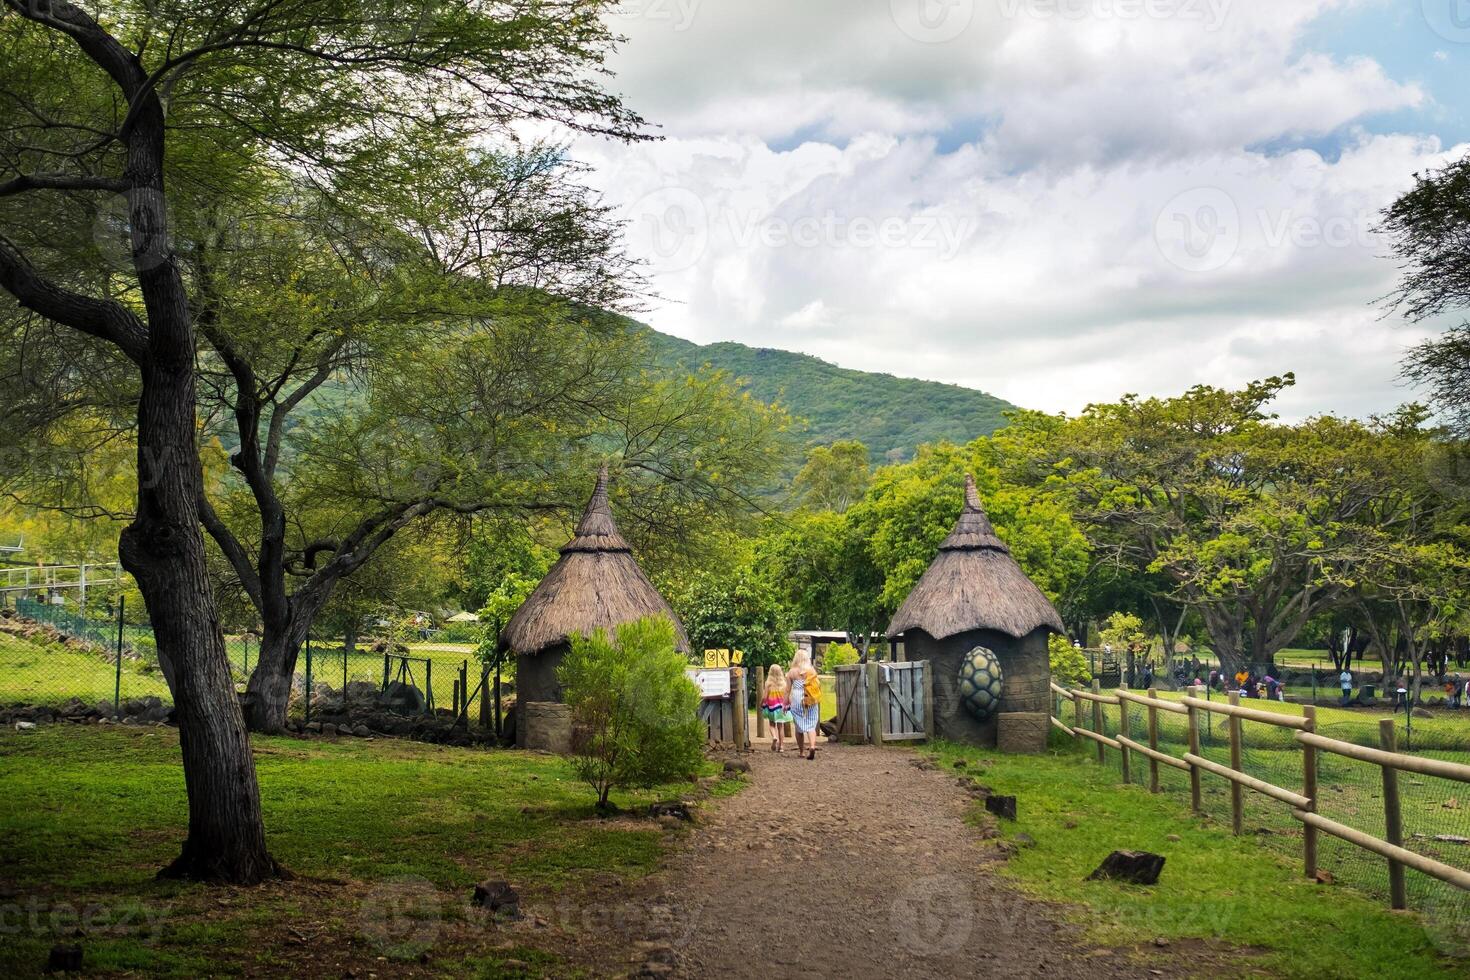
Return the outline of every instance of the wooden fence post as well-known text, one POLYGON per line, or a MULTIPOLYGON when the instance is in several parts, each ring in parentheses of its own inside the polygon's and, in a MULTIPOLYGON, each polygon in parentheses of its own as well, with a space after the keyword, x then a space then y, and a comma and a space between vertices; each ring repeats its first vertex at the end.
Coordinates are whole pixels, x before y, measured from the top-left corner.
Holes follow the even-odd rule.
POLYGON ((754 669, 754 676, 757 694, 756 701, 757 705, 756 714, 756 738, 765 738, 767 734, 767 721, 761 710, 764 700, 768 672, 766 667, 758 665, 754 669))
MULTIPOLYGON (((1242 723, 1239 717, 1230 714, 1227 721, 1230 744, 1230 767, 1238 772, 1242 771, 1242 723)), ((1243 799, 1244 787, 1239 783, 1232 780, 1230 786, 1232 809, 1232 833, 1238 836, 1243 834, 1243 799)), ((1229 693, 1229 703, 1233 706, 1239 706, 1241 696, 1237 690, 1229 693)))
MULTIPOLYGON (((1191 754, 1198 756, 1200 752, 1199 723, 1199 709, 1191 704, 1188 708, 1188 734, 1189 750, 1191 754)), ((1190 763, 1190 784, 1192 808, 1195 813, 1203 813, 1201 794, 1201 775, 1198 765, 1190 763)), ((1197 686, 1189 689, 1192 697, 1198 697, 1201 691, 1197 686)))
MULTIPOLYGON (((1129 707, 1129 700, 1120 696, 1119 700, 1120 722, 1119 734, 1123 738, 1131 738, 1129 707)), ((1131 784, 1131 754, 1127 745, 1123 744, 1120 751, 1123 779, 1125 784, 1131 784)), ((1120 686, 1120 690, 1126 691, 1129 687, 1125 684, 1120 686)))
POLYGON ((749 722, 748 715, 749 708, 744 680, 743 667, 729 667, 731 686, 732 721, 732 736, 736 751, 743 751, 749 747, 747 731, 749 722))
POLYGON ((883 729, 883 720, 880 707, 881 703, 881 666, 876 660, 869 660, 865 666, 866 688, 865 693, 869 740, 872 745, 882 745, 883 729))
MULTIPOLYGON (((1311 801, 1304 810, 1314 813, 1318 811, 1317 798, 1318 794, 1317 775, 1316 748, 1309 744, 1303 744, 1303 794, 1311 801)), ((1307 878, 1312 879, 1316 877, 1318 866, 1318 829, 1309 823, 1304 825, 1304 873, 1307 878)), ((1311 704, 1303 707, 1303 717, 1307 723, 1306 732, 1316 733, 1316 708, 1311 704)))
MULTIPOLYGON (((1382 765, 1383 798, 1386 822, 1386 842, 1399 847, 1403 847, 1403 828, 1397 769, 1390 765, 1382 765)), ((1388 865, 1392 909, 1405 909, 1407 905, 1404 868, 1402 863, 1389 858, 1388 865)), ((1393 717, 1379 721, 1381 749, 1387 752, 1396 752, 1396 735, 1393 717)))
POLYGON ((920 668, 923 674, 923 693, 924 727, 926 739, 931 742, 935 739, 935 721, 934 684, 932 661, 926 660, 921 662, 920 668))
MULTIPOLYGON (((1092 703, 1093 725, 1095 732, 1100 735, 1105 735, 1104 727, 1103 706, 1102 701, 1094 699, 1092 703)), ((1096 747, 1099 765, 1106 763, 1106 746, 1101 741, 1096 741, 1096 747)), ((1101 697, 1100 679, 1093 679, 1092 684, 1092 693, 1096 696, 1101 697)))
MULTIPOLYGON (((1147 708, 1148 714, 1148 737, 1150 750, 1158 751, 1158 709, 1151 703, 1147 708)), ((1150 778, 1149 787, 1151 793, 1160 793, 1159 764, 1156 758, 1150 757, 1150 778)), ((1159 696, 1156 688, 1150 688, 1147 693, 1151 701, 1156 701, 1159 696)))

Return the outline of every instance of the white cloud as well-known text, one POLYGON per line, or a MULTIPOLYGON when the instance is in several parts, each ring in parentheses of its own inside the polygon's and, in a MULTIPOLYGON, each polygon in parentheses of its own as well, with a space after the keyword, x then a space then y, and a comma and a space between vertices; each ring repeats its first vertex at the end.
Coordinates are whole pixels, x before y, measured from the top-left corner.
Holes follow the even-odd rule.
POLYGON ((655 327, 703 342, 724 339, 803 350, 844 365, 969 384, 1033 407, 1070 410, 1129 391, 1165 394, 1199 382, 1232 383, 1294 369, 1300 385, 1284 402, 1294 413, 1380 411, 1406 395, 1394 382, 1401 350, 1422 333, 1380 319, 1373 303, 1391 287, 1396 270, 1371 232, 1377 212, 1428 162, 1448 156, 1432 139, 1344 131, 1377 113, 1421 105, 1425 96, 1366 58, 1339 59, 1299 48, 1300 33, 1324 10, 1344 3, 1204 0, 1055 0, 974 0, 972 20, 949 44, 924 44, 902 33, 891 13, 910 0, 742 0, 642 0, 645 15, 622 23, 632 39, 615 66, 632 105, 665 125, 663 142, 626 146, 583 140, 576 147, 614 202, 627 207, 635 244, 695 224, 673 256, 653 255, 657 289, 670 300, 648 317, 655 327), (1337 157, 1262 148, 1326 133, 1345 146, 1337 157), (1198 11, 1202 18, 1104 15, 1136 9, 1198 11), (679 20, 652 18, 660 2, 679 20))

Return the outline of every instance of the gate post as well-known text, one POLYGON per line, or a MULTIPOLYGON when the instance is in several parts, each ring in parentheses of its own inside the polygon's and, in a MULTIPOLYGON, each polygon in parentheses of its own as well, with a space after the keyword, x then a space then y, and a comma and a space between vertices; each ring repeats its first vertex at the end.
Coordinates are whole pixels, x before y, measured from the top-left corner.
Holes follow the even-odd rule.
POLYGON ((729 667, 731 686, 732 725, 732 736, 737 751, 743 751, 749 748, 748 733, 748 700, 744 683, 744 669, 739 667, 729 667))
POLYGON ((764 738, 767 734, 767 723, 764 715, 760 709, 763 704, 768 668, 758 665, 754 669, 754 678, 756 686, 756 738, 764 738))
POLYGON ((923 694, 924 728, 926 739, 931 742, 935 739, 934 684, 932 665, 932 661, 926 660, 919 663, 923 678, 923 694))
POLYGON ((868 725, 868 736, 871 744, 881 746, 883 739, 883 717, 880 709, 881 701, 880 685, 881 681, 880 665, 877 661, 869 660, 865 666, 866 689, 865 693, 868 725))

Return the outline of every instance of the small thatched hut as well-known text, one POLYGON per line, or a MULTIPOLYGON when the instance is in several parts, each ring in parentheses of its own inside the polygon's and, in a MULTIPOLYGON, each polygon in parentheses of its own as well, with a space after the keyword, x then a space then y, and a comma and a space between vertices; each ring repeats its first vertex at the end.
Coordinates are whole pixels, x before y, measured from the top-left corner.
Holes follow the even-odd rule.
MULTIPOLYGON (((500 636, 500 648, 516 654, 516 685, 518 706, 534 702, 560 702, 563 696, 555 672, 568 648, 569 638, 657 615, 666 616, 674 623, 677 647, 687 653, 688 641, 681 622, 635 560, 612 515, 608 495, 608 469, 601 468, 593 494, 571 540, 561 548, 561 558, 511 618, 500 636)), ((517 709, 517 744, 524 744, 526 711, 517 709)))
POLYGON ((1045 747, 1049 701, 1049 633, 1064 633, 1060 617, 1051 602, 1023 572, 985 514, 972 476, 966 475, 965 505, 955 528, 887 628, 890 639, 902 635, 907 660, 929 660, 934 671, 935 729, 938 737, 1023 750, 1039 750, 1045 747))

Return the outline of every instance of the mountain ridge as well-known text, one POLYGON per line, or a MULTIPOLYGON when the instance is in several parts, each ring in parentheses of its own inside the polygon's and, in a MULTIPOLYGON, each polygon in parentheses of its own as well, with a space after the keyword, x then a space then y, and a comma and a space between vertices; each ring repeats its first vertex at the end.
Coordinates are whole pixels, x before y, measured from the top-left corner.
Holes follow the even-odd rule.
POLYGON ((814 446, 854 438, 866 444, 874 463, 902 461, 911 458, 919 445, 945 440, 962 444, 1005 425, 1004 413, 1017 407, 983 391, 952 384, 844 368, 808 354, 725 341, 702 345, 646 327, 656 360, 664 366, 691 369, 707 364, 735 375, 752 395, 766 402, 777 401, 808 424, 808 443, 814 446))

